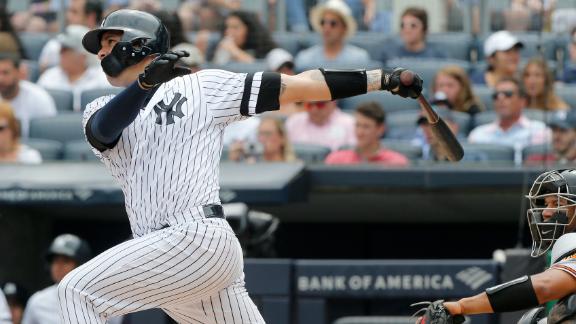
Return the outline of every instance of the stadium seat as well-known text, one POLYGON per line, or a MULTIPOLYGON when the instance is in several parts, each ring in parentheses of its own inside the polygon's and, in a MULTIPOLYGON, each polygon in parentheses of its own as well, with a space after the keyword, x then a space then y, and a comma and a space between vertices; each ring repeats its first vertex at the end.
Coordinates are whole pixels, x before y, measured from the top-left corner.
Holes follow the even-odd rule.
POLYGON ((348 316, 340 318, 333 322, 333 324, 406 324, 415 322, 415 318, 411 316, 348 316))
POLYGON ((390 67, 395 67, 399 66, 404 67, 408 67, 420 75, 424 82, 423 86, 425 89, 429 89, 438 70, 449 65, 457 65, 463 68, 464 70, 469 71, 471 66, 469 62, 463 60, 449 59, 433 59, 411 58, 401 58, 397 59, 387 60, 386 65, 390 67))
POLYGON ((323 162, 330 152, 330 148, 321 145, 298 143, 294 143, 293 148, 296 155, 299 159, 307 163, 323 163, 323 162))
POLYGON ((546 123, 553 117, 555 113, 558 113, 555 111, 547 111, 539 109, 529 109, 527 108, 523 110, 523 115, 532 120, 537 120, 546 123))
POLYGON ((562 85, 559 85, 555 87, 556 94, 560 96, 561 98, 565 100, 572 109, 576 109, 576 84, 566 84, 562 85))
POLYGON ((122 92, 123 88, 113 87, 110 87, 106 88, 98 88, 94 89, 86 90, 81 93, 81 104, 82 110, 84 110, 87 104, 100 97, 112 94, 118 94, 121 90, 122 92))
POLYGON ((63 148, 63 144, 58 141, 48 139, 30 138, 23 143, 30 147, 37 150, 41 154, 43 161, 52 161, 61 159, 63 148))
POLYGON ((472 89, 474 93, 478 98, 484 105, 484 108, 488 111, 492 111, 493 109, 493 102, 492 97, 493 89, 487 86, 483 85, 474 85, 472 89))
POLYGON ((38 61, 42 50, 44 46, 54 35, 47 33, 27 32, 23 32, 18 34, 24 50, 27 59, 35 61, 38 61))
POLYGON ((252 73, 264 71, 268 70, 267 63, 263 60, 257 60, 251 63, 234 62, 230 62, 220 67, 225 70, 240 73, 252 73))
POLYGON ((366 50, 370 56, 372 60, 381 60, 382 52, 386 43, 389 41, 382 33, 366 32, 358 32, 353 36, 349 39, 349 43, 353 45, 357 46, 366 50))
MULTIPOLYGON (((392 112, 387 115, 387 122, 386 122, 388 130, 385 137, 392 139, 404 139, 408 140, 413 138, 416 133, 416 129, 418 128, 417 121, 420 115, 420 109, 409 109, 405 110, 392 112)), ((458 124, 460 136, 464 136, 467 133, 470 121, 470 116, 466 113, 453 111, 452 116, 457 124, 458 124)))
POLYGON ((24 65, 27 71, 27 80, 35 83, 39 79, 40 73, 40 69, 39 64, 37 61, 27 60, 22 60, 22 65, 24 65))
POLYGON ((51 95, 54 100, 56 107, 59 112, 69 112, 73 110, 73 93, 67 90, 49 89, 45 90, 51 95))
POLYGON ((88 143, 84 140, 75 140, 73 141, 69 141, 65 143, 63 153, 63 159, 71 161, 97 161, 98 159, 94 153, 92 152, 91 148, 88 143))
POLYGON ((81 121, 82 117, 82 113, 62 113, 52 117, 40 118, 32 119, 30 122, 30 138, 34 138, 55 140, 64 143, 73 140, 80 140, 84 138, 81 121))
POLYGON ((496 112, 492 110, 493 111, 487 111, 479 113, 475 115, 475 122, 476 126, 478 126, 490 123, 496 120, 497 116, 496 112))
POLYGON ((508 165, 513 165, 514 163, 515 152, 513 147, 511 146, 499 144, 477 143, 462 143, 464 151, 464 162, 487 162, 492 163, 496 162, 508 165))
POLYGON ((283 32, 274 32, 272 35, 274 41, 276 42, 277 46, 286 50, 294 56, 298 53, 303 46, 301 42, 301 34, 297 33, 283 32))
POLYGON ((352 111, 361 103, 374 101, 379 103, 387 113, 394 111, 410 109, 418 109, 419 107, 418 101, 413 99, 405 98, 383 91, 374 91, 376 92, 371 92, 361 95, 347 98, 339 100, 338 105, 342 110, 348 111, 352 111))
POLYGON ((434 47, 442 50, 449 58, 454 59, 468 61, 470 60, 470 52, 472 48, 473 41, 472 37, 469 33, 451 32, 445 33, 431 33, 427 35, 427 43, 434 47))
POLYGON ((526 161, 530 156, 535 155, 545 155, 550 154, 553 150, 552 146, 549 144, 540 144, 536 145, 531 145, 527 146, 522 149, 522 157, 523 161, 526 161))
POLYGON ((416 160, 422 157, 422 148, 415 145, 409 140, 401 140, 385 139, 380 142, 384 147, 389 149, 400 153, 404 155, 411 160, 416 160))

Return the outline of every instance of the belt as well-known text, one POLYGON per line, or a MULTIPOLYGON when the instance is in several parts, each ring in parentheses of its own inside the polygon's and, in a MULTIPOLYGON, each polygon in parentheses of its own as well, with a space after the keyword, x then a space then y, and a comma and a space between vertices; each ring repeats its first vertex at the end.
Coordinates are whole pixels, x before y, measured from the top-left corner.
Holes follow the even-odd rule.
POLYGON ((222 205, 218 204, 212 204, 208 205, 202 206, 205 217, 206 218, 220 218, 224 219, 225 217, 222 205))

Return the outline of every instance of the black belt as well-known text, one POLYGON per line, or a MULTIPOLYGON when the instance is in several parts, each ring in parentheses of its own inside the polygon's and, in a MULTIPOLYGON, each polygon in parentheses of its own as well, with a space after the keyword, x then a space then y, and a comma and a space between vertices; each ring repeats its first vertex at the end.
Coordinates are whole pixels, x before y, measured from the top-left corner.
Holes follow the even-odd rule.
POLYGON ((222 205, 218 204, 212 204, 208 205, 202 206, 205 217, 206 218, 220 218, 224 219, 225 217, 222 205))

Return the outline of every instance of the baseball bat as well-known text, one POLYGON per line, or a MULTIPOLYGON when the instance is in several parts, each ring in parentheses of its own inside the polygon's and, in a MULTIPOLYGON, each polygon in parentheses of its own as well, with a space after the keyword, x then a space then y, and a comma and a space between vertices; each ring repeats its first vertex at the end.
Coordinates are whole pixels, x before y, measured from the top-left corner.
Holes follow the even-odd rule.
MULTIPOLYGON (((464 152, 462 147, 455 135, 450 129, 443 119, 438 116, 424 96, 420 94, 417 99, 421 107, 422 111, 427 119, 434 138, 436 138, 438 145, 434 145, 434 153, 438 159, 445 159, 449 161, 455 162, 459 161, 463 158, 464 152)), ((414 75, 413 72, 407 70, 402 72, 400 76, 400 80, 404 85, 408 85, 412 84, 414 75)))

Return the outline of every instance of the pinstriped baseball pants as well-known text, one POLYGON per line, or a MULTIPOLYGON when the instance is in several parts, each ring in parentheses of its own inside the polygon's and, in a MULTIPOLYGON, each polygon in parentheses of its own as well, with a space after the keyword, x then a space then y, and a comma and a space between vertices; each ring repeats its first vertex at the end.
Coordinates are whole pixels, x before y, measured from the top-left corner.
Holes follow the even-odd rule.
POLYGON ((152 308, 160 308, 179 323, 265 323, 244 287, 243 262, 242 250, 234 233, 224 219, 204 219, 202 220, 174 226, 133 239, 118 245, 104 252, 67 275, 58 286, 61 322, 65 324, 86 323, 106 323, 107 318, 152 308))

